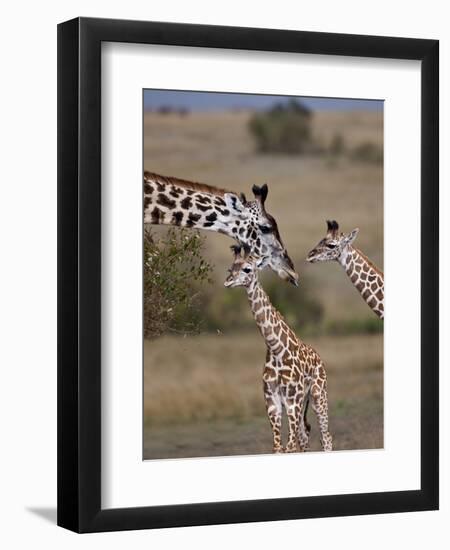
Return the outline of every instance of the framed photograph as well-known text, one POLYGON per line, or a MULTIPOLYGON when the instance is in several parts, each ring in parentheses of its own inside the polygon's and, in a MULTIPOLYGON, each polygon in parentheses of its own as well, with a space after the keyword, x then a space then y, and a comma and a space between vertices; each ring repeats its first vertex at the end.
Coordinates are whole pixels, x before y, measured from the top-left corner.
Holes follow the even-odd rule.
POLYGON ((438 509, 438 41, 430 40, 150 22, 77 18, 58 26, 58 525, 79 532, 89 532, 429 510, 438 509))

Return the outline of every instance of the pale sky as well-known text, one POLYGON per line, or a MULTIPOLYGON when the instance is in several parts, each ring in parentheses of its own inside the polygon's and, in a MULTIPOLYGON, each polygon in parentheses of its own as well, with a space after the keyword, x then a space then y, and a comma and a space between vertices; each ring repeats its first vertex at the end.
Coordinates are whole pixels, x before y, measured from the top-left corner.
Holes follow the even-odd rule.
MULTIPOLYGON (((157 109, 163 106, 168 106, 172 108, 186 108, 191 111, 203 111, 226 110, 237 108, 243 108, 261 110, 269 108, 276 103, 288 101, 292 96, 279 96, 208 92, 157 90, 144 90, 144 109, 148 110, 157 109)), ((309 97, 298 96, 296 98, 314 111, 332 110, 347 111, 363 110, 378 111, 383 111, 383 100, 350 98, 346 99, 309 97)))

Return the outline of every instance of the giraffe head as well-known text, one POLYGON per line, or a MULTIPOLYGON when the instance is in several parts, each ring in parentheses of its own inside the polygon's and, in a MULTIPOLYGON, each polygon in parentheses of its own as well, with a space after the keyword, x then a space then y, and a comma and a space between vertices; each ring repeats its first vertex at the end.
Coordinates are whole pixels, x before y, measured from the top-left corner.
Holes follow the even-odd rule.
POLYGON ((268 193, 268 185, 253 186, 254 200, 247 201, 245 195, 199 183, 163 176, 149 172, 144 172, 144 223, 161 224, 169 224, 213 231, 225 234, 234 239, 240 244, 249 246, 253 255, 266 260, 260 263, 268 266, 283 279, 297 285, 298 277, 293 264, 281 239, 275 219, 265 210, 265 203, 268 193))
POLYGON ((268 266, 282 278, 297 286, 299 278, 292 261, 282 241, 276 221, 265 209, 265 203, 268 193, 268 187, 266 183, 260 187, 255 185, 251 188, 255 197, 253 201, 246 201, 245 196, 241 195, 240 199, 234 194, 226 193, 224 197, 227 205, 231 212, 238 212, 242 220, 240 226, 236 229, 235 238, 241 245, 249 247, 253 256, 260 259, 257 263, 258 270, 268 266))
POLYGON ((360 229, 356 228, 348 234, 340 233, 338 224, 335 220, 331 221, 327 220, 327 234, 309 253, 307 257, 307 261, 313 263, 323 261, 333 261, 331 260, 341 261, 343 256, 344 256, 348 246, 352 244, 356 237, 360 229))
POLYGON ((250 254, 250 250, 248 247, 244 247, 244 253, 242 256, 241 253, 242 247, 239 245, 235 245, 231 247, 234 253, 234 260, 229 270, 229 274, 223 285, 232 288, 241 286, 245 287, 249 286, 257 275, 257 270, 261 267, 258 267, 258 260, 250 254))

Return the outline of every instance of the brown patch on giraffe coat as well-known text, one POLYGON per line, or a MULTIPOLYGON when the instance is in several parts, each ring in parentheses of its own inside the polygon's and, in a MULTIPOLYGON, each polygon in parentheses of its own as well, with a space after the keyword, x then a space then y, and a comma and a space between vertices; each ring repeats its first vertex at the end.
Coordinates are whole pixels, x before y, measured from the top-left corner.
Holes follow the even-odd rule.
MULTIPOLYGON (((217 208, 217 209, 224 217, 228 217, 230 215, 230 211, 228 209, 224 208, 217 208)), ((256 238, 256 233, 255 236, 256 238)))
POLYGON ((217 220, 217 213, 215 212, 213 212, 211 213, 205 217, 206 220, 210 222, 213 222, 217 220))
POLYGON ((180 204, 182 208, 187 210, 191 208, 192 204, 192 198, 188 196, 182 200, 180 204))
POLYGON ((199 220, 201 216, 199 214, 195 214, 191 212, 188 217, 187 224, 187 225, 191 227, 195 225, 195 223, 199 220))
POLYGON ((195 198, 196 202, 203 204, 211 205, 211 200, 209 196, 196 195, 195 198))
POLYGON ((183 212, 178 211, 173 213, 173 223, 176 225, 181 225, 181 224, 183 220, 183 216, 184 216, 183 212))
POLYGON ((162 212, 155 206, 151 213, 151 223, 156 224, 158 224, 160 220, 162 217, 162 212))
POLYGON ((176 205, 176 202, 168 197, 163 193, 159 193, 156 202, 160 205, 169 209, 173 209, 176 205))
POLYGON ((264 370, 263 376, 263 380, 266 381, 272 381, 276 379, 276 371, 272 367, 268 367, 266 366, 264 370))
POLYGON ((255 313, 255 321, 259 324, 263 324, 265 322, 264 315, 265 311, 259 313, 255 313))

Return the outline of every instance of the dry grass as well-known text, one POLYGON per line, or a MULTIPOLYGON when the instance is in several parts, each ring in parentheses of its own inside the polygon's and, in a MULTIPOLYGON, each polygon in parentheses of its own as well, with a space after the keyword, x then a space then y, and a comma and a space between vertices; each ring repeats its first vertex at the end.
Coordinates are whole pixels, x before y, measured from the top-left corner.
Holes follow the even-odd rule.
MULTIPOLYGON (((178 423, 215 419, 238 418, 243 419, 255 416, 265 415, 261 379, 265 356, 264 343, 256 330, 242 335, 203 335, 187 337, 166 336, 152 341, 145 341, 144 355, 145 359, 144 382, 144 416, 147 424, 178 423)), ((382 399, 382 336, 378 335, 365 336, 323 337, 309 340, 324 360, 329 378, 330 402, 334 404, 348 400, 382 399)))
MULTIPOLYGON (((265 412, 261 379, 265 353, 261 337, 256 331, 242 335, 203 335, 189 338, 165 337, 145 342, 144 401, 144 416, 146 428, 144 441, 146 458, 213 455, 247 454, 270 452, 271 435, 265 412)), ((325 361, 328 377, 330 409, 330 423, 336 442, 336 449, 381 448, 383 435, 383 362, 382 335, 373 336, 325 337, 309 340, 325 361)), ((309 413, 313 426, 313 448, 319 449, 318 435, 313 413, 309 413)))

